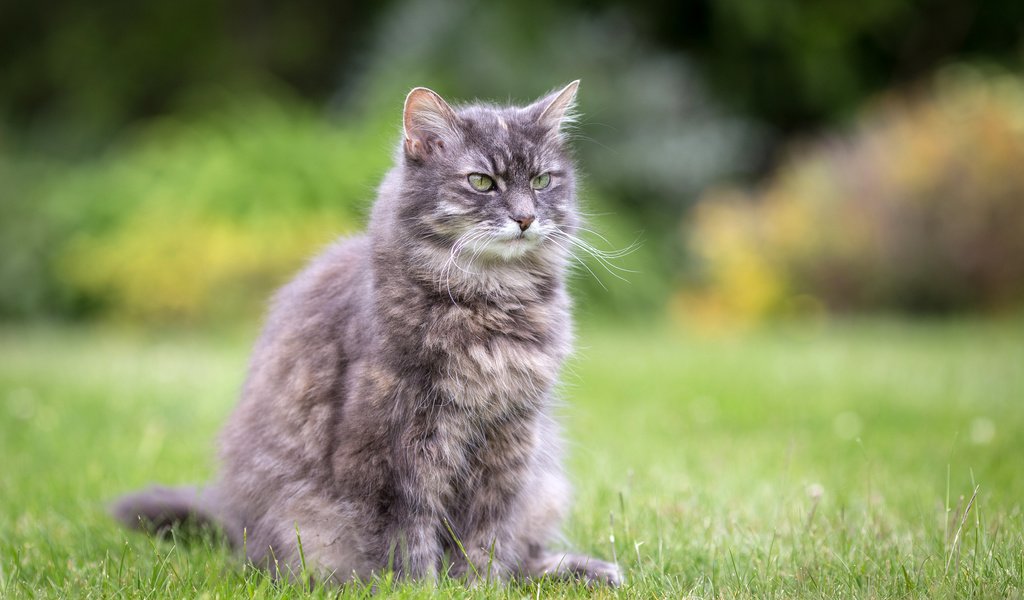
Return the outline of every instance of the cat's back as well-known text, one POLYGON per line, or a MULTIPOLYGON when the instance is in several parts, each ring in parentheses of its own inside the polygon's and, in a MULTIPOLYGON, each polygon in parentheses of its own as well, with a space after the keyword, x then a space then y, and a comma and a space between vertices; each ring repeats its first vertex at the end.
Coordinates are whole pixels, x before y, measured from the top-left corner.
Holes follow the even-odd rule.
POLYGON ((343 397, 343 382, 347 366, 364 347, 369 336, 369 307, 373 286, 369 239, 365 235, 339 240, 328 247, 275 295, 262 333, 254 348, 247 377, 239 403, 222 435, 222 456, 228 471, 262 471, 261 476, 270 476, 262 467, 290 461, 316 463, 330 448, 317 448, 310 442, 331 440, 329 432, 339 400, 343 397))
POLYGON ((274 297, 263 332, 254 352, 253 367, 260 361, 298 359, 325 350, 325 346, 337 347, 337 351, 348 351, 360 347, 359 342, 364 333, 361 327, 372 295, 373 277, 370 261, 370 242, 366 235, 340 239, 333 243, 317 256, 290 282, 281 288, 274 297))

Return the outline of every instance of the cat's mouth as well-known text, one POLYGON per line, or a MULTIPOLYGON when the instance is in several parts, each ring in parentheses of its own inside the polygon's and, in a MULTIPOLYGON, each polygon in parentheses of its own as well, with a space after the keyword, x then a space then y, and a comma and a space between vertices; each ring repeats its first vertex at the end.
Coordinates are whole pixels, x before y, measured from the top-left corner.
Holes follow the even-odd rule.
POLYGON ((541 236, 538 232, 530 231, 518 232, 511 234, 507 234, 500 239, 503 243, 512 247, 533 247, 537 245, 541 238, 541 236))
POLYGON ((520 257, 535 250, 539 246, 543 236, 538 232, 527 231, 523 232, 517 231, 513 232, 502 232, 490 238, 486 243, 481 254, 486 254, 496 258, 508 260, 520 257))
POLYGON ((511 243, 535 243, 542 237, 541 226, 537 225, 526 230, 522 230, 518 227, 510 227, 502 230, 500 237, 511 243))

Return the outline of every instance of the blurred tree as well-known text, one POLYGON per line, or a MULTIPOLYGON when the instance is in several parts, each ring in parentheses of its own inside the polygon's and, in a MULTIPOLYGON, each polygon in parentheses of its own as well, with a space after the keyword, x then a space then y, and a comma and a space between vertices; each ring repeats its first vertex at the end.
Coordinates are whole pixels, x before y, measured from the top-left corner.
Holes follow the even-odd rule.
POLYGON ((710 190, 689 219, 685 228, 696 268, 690 285, 679 291, 677 306, 680 316, 750 318, 820 310, 932 312, 1018 310, 1024 303, 1024 163, 1024 79, 997 70, 962 66, 946 68, 914 97, 892 94, 879 98, 844 132, 806 143, 756 190, 722 187, 710 190))
MULTIPOLYGON (((411 85, 428 85, 457 101, 472 98, 529 101, 558 84, 583 78, 577 149, 584 168, 584 202, 612 246, 625 246, 643 230, 646 243, 631 259, 633 285, 592 294, 624 307, 658 304, 680 258, 679 218, 703 190, 720 181, 749 179, 766 172, 782 144, 795 133, 847 118, 870 95, 917 79, 947 61, 966 58, 1020 65, 1024 45, 1024 3, 1017 0, 860 0, 854 4, 805 0, 661 0, 544 2, 540 0, 388 0, 366 3, 295 0, 287 3, 239 0, 150 0, 132 5, 106 0, 63 0, 53 3, 8 0, 0 4, 0 230, 0 282, 20 282, 17 293, 0 294, 0 314, 23 314, 38 309, 70 313, 121 300, 103 297, 97 290, 142 280, 118 263, 132 237, 103 239, 109 230, 96 226, 96 259, 110 259, 105 279, 77 280, 84 290, 67 291, 72 278, 55 266, 53 249, 83 230, 83 222, 112 223, 128 231, 148 198, 178 206, 242 207, 275 215, 262 200, 274 195, 306 218, 315 212, 301 203, 303 186, 311 186, 318 201, 363 202, 367 196, 346 185, 368 186, 389 158, 404 95, 411 85), (337 135, 304 135, 327 122, 312 106, 339 113, 337 135), (231 106, 227 138, 210 115, 231 106), (186 143, 164 147, 178 132, 195 129, 186 143), (279 109, 251 111, 268 96, 279 109), (279 111, 303 116, 295 122, 273 116, 279 111), (339 164, 346 165, 345 186, 335 175, 339 164)), ((257 248, 264 238, 211 229, 197 248, 257 248)), ((597 283, 581 277, 582 297, 597 283)), ((155 229, 163 227, 155 216, 141 222, 155 229)), ((202 313, 204 293, 189 310, 202 313)), ((81 246, 66 253, 86 257, 81 246)))
POLYGON ((954 58, 965 59, 981 58, 1018 65, 1024 57, 1024 3, 1016 0, 859 0, 855 2, 823 2, 815 0, 706 0, 694 2, 670 2, 662 0, 636 0, 629 9, 660 44, 691 52, 716 90, 741 111, 768 122, 785 134, 811 127, 848 114, 868 96, 907 81, 917 79, 954 58))
MULTIPOLYGON (((0 4, 0 120, 16 131, 45 134, 79 132, 92 141, 133 119, 163 113, 205 86, 267 84, 267 75, 312 99, 324 99, 368 59, 362 53, 382 14, 391 14, 392 1, 366 3, 307 0, 284 2, 233 0, 155 0, 133 4, 102 0, 64 0, 53 4, 15 0, 0 4)), ((624 20, 651 51, 685 51, 716 91, 738 109, 789 134, 844 115, 868 95, 929 72, 953 57, 984 58, 1013 64, 1021 61, 1024 3, 1014 0, 861 0, 855 3, 806 0, 702 0, 690 2, 597 0, 563 3, 556 12, 546 3, 530 0, 513 2, 435 2, 441 14, 465 13, 496 5, 506 21, 488 23, 482 30, 488 37, 511 38, 524 50, 554 32, 571 29, 597 14, 613 14, 624 20)), ((420 24, 407 20, 409 27, 388 41, 394 46, 407 46, 420 24)), ((416 2, 402 2, 399 10, 417 11, 416 2)), ((449 32, 456 36, 475 33, 465 30, 449 32)))
POLYGON ((106 0, 64 0, 52 3, 15 0, 0 3, 0 124, 52 150, 92 146, 132 120, 167 113, 206 88, 246 89, 274 86, 276 80, 310 98, 325 98, 343 77, 343 68, 352 60, 375 16, 388 2, 371 3, 294 0, 287 2, 228 0, 153 0, 136 4, 106 0))

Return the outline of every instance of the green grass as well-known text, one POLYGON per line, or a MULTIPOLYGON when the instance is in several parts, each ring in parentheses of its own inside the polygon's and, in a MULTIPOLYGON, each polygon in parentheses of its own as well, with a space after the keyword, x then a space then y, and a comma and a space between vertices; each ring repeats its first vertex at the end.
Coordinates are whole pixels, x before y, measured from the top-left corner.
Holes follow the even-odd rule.
MULTIPOLYGON (((547 583, 468 591, 455 581, 436 588, 377 582, 377 591, 353 587, 344 593, 362 597, 758 597, 1022 597, 1024 587, 1024 322, 1006 320, 994 322, 910 324, 884 321, 789 327, 712 338, 687 335, 668 327, 583 324, 577 357, 566 375, 565 408, 577 502, 565 532, 578 549, 620 561, 630 582, 618 592, 547 583)), ((169 598, 300 597, 309 591, 274 582, 243 565, 215 542, 179 545, 123 531, 105 516, 104 503, 115 495, 153 481, 172 483, 202 481, 212 475, 216 431, 230 408, 244 373, 249 335, 151 334, 35 326, 0 329, 0 597, 44 596, 169 598)), ((333 598, 337 590, 316 588, 311 594, 333 598)))

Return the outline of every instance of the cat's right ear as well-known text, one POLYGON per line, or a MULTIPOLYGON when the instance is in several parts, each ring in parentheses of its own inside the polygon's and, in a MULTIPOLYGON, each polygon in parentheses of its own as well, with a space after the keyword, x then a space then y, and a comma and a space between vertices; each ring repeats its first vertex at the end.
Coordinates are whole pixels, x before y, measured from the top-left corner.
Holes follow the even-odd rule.
POLYGON ((407 157, 423 160, 444 149, 446 145, 457 140, 459 129, 457 115, 442 97, 428 88, 418 87, 409 92, 405 102, 403 119, 404 131, 404 147, 407 157))
POLYGON ((575 121, 576 94, 581 80, 575 80, 559 90, 543 98, 526 108, 529 114, 533 114, 536 121, 549 130, 557 133, 563 130, 566 125, 575 121))

